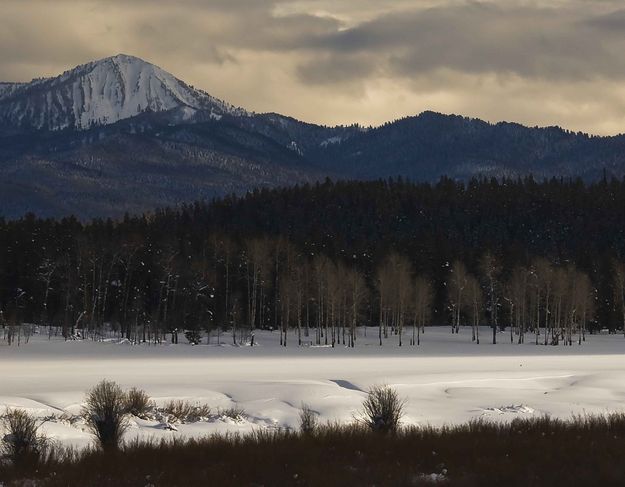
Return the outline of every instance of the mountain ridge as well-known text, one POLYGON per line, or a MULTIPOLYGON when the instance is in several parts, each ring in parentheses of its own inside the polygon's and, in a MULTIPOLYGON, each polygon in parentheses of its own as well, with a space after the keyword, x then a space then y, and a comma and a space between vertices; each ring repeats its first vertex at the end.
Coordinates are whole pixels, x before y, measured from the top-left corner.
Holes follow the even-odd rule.
POLYGON ((242 193, 258 187, 276 187, 326 178, 367 180, 400 176, 412 180, 434 181, 443 176, 465 180, 474 177, 512 177, 532 174, 541 178, 557 176, 595 180, 607 174, 618 178, 625 176, 625 135, 599 137, 555 127, 528 127, 512 122, 491 123, 475 118, 427 111, 373 127, 363 127, 357 124, 331 127, 304 122, 278 113, 254 113, 232 105, 191 86, 153 64, 124 53, 83 64, 54 77, 35 79, 29 83, 0 83, 0 177, 5 189, 0 194, 0 216, 17 217, 30 210, 49 217, 74 213, 83 218, 120 215, 233 193, 242 193))

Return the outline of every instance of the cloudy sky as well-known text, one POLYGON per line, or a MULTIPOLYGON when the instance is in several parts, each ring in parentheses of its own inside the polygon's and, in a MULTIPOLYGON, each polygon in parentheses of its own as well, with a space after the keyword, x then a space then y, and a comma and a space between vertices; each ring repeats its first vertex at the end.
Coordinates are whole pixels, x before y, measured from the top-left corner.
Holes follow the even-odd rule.
POLYGON ((601 134, 625 133, 625 6, 623 0, 294 0, 0 0, 0 81, 24 81, 39 76, 55 75, 78 64, 122 52, 139 56, 166 69, 182 79, 232 103, 256 111, 275 111, 309 121, 328 124, 349 123, 377 124, 428 109, 483 118, 491 121, 508 120, 533 125, 561 125, 568 128, 601 134))

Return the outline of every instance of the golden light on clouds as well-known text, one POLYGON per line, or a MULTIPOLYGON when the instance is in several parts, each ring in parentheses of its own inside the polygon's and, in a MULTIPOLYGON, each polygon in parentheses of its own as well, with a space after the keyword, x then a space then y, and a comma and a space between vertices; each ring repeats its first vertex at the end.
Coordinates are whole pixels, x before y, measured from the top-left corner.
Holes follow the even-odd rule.
POLYGON ((288 2, 262 0, 183 0, 175 2, 147 0, 1 0, 0 11, 0 81, 27 81, 34 77, 55 75, 75 65, 121 52, 138 56, 158 65, 182 79, 232 103, 258 112, 275 111, 308 121, 327 124, 349 123, 376 124, 428 110, 474 116, 492 121, 507 120, 532 125, 553 125, 600 134, 625 133, 625 11, 619 1, 519 1, 399 0, 391 2, 368 0, 299 0, 288 2))

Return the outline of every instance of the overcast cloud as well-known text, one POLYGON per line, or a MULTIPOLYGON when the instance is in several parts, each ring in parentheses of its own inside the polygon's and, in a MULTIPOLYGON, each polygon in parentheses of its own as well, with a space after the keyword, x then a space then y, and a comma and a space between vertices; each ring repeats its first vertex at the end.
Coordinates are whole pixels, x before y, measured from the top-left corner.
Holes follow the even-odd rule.
POLYGON ((461 1, 457 0, 298 0, 289 2, 264 0, 107 0, 0 0, 0 81, 27 81, 34 77, 55 75, 78 64, 121 52, 136 55, 156 64, 188 82, 230 102, 255 111, 276 111, 309 121, 328 124, 357 122, 375 124, 428 110, 479 117, 492 121, 507 120, 533 125, 557 124, 571 129, 603 134, 625 132, 625 7, 622 2, 607 0, 580 1, 538 0, 461 1))

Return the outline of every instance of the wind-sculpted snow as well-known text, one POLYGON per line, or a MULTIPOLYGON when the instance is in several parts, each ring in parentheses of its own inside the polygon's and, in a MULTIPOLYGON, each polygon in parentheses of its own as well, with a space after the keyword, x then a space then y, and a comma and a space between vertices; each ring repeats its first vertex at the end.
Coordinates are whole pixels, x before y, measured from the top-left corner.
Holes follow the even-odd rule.
POLYGON ((122 54, 81 65, 54 78, 40 78, 24 84, 0 84, 0 119, 5 125, 48 130, 60 130, 69 128, 82 129, 109 124, 147 112, 159 112, 186 108, 185 114, 189 114, 189 109, 205 110, 217 116, 225 113, 240 114, 244 112, 189 86, 157 66, 132 56, 122 54))
POLYGON ((375 345, 375 330, 369 329, 366 338, 361 331, 354 349, 342 347, 279 347, 277 333, 259 332, 255 335, 258 346, 230 346, 224 334, 220 346, 213 336, 211 345, 133 345, 115 340, 105 342, 71 341, 35 335, 28 344, 17 347, 0 346, 0 412, 7 406, 23 408, 45 419, 44 430, 63 443, 84 447, 91 441, 80 415, 81 405, 86 391, 103 378, 114 380, 126 389, 135 386, 145 389, 159 407, 173 398, 211 406, 212 414, 197 421, 171 424, 156 414, 145 419, 133 418, 127 438, 200 436, 216 432, 246 432, 256 428, 297 427, 300 408, 304 402, 320 415, 320 421, 352 422, 358 414, 367 389, 374 384, 387 384, 397 389, 401 397, 407 400, 405 423, 438 425, 463 422, 475 418, 497 421, 548 414, 563 418, 576 414, 622 411, 625 392, 625 340, 622 335, 589 335, 585 344, 571 347, 500 343, 496 345, 471 343, 470 329, 453 336, 446 328, 427 328, 420 347, 399 347, 390 338, 382 348, 375 345), (218 411, 236 406, 246 411, 241 421, 222 416, 218 411))

